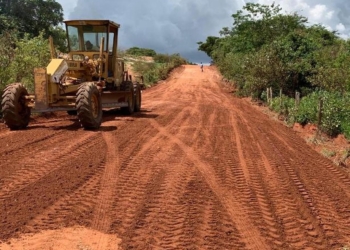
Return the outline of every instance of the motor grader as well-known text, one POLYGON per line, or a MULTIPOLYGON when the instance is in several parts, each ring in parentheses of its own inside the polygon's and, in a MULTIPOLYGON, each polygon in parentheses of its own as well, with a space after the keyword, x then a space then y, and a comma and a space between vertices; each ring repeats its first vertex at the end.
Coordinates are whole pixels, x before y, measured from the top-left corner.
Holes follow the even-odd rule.
POLYGON ((14 83, 7 86, 4 91, 1 105, 4 121, 9 128, 15 130, 24 128, 28 126, 31 112, 41 113, 45 112, 66 111, 70 114, 76 114, 82 126, 86 129, 99 129, 102 119, 102 108, 111 108, 120 107, 124 113, 130 114, 141 110, 141 83, 133 80, 125 69, 124 62, 117 57, 118 33, 120 25, 110 20, 70 20, 64 21, 66 28, 69 52, 62 58, 56 57, 52 39, 50 39, 50 45, 52 58, 47 68, 34 68, 34 94, 29 94, 22 83, 14 83))

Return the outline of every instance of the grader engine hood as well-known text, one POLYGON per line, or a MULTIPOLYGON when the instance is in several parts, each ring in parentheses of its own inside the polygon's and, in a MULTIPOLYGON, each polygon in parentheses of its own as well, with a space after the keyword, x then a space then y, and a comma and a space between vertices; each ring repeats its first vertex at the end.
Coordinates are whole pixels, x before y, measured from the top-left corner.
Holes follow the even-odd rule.
POLYGON ((50 77, 50 81, 55 83, 59 83, 62 78, 62 77, 68 69, 68 65, 66 61, 63 59, 52 59, 48 66, 47 67, 47 73, 50 77))

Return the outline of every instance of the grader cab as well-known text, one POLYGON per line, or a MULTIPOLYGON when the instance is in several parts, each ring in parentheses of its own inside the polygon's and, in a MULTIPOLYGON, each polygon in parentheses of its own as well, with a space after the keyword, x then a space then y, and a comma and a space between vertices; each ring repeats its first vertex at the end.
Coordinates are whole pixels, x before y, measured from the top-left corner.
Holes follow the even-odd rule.
POLYGON ((22 129, 28 126, 31 112, 43 112, 66 111, 71 114, 76 113, 82 126, 86 129, 99 129, 102 119, 102 108, 111 108, 120 107, 124 113, 130 114, 141 110, 141 83, 133 80, 124 67, 124 62, 117 57, 118 30, 120 25, 108 20, 72 20, 65 21, 69 53, 62 58, 55 58, 52 39, 50 41, 52 58, 47 68, 34 68, 34 94, 29 94, 22 83, 14 83, 7 86, 3 94, 2 106, 3 118, 7 126, 11 129, 22 129))

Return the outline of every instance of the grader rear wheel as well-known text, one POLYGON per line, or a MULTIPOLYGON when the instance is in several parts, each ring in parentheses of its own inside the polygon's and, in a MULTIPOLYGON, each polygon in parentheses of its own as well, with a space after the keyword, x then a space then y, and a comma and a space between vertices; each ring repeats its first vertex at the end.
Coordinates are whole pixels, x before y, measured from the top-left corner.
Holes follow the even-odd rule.
POLYGON ((26 104, 25 96, 29 94, 26 89, 21 83, 14 83, 5 88, 2 98, 3 98, 1 104, 2 108, 3 118, 7 126, 12 130, 16 130, 23 129, 27 127, 29 123, 31 112, 31 110, 26 104))
POLYGON ((135 103, 134 110, 135 112, 139 112, 141 109, 141 100, 142 102, 141 93, 141 89, 139 85, 136 86, 135 95, 135 103))
POLYGON ((97 129, 100 127, 102 120, 102 111, 101 96, 99 91, 96 85, 92 82, 88 82, 81 85, 77 93, 76 103, 77 113, 79 119, 82 126, 86 129, 97 129))
POLYGON ((135 106, 135 92, 134 87, 132 82, 128 81, 129 82, 123 82, 121 87, 123 91, 131 91, 131 95, 128 98, 128 106, 126 107, 122 107, 121 110, 124 114, 129 115, 130 115, 134 112, 135 106))
POLYGON ((135 99, 133 94, 130 98, 129 96, 128 103, 128 107, 122 107, 121 110, 124 114, 129 115, 130 115, 134 112, 135 106, 135 99))

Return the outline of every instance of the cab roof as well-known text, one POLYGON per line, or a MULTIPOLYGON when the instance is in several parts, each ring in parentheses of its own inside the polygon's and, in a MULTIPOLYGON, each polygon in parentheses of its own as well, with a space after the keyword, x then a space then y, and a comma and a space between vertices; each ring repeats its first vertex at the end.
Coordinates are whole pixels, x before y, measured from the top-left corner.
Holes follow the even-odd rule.
POLYGON ((111 27, 118 28, 120 27, 120 24, 118 24, 112 21, 108 20, 66 20, 63 22, 67 25, 110 25, 111 27))

